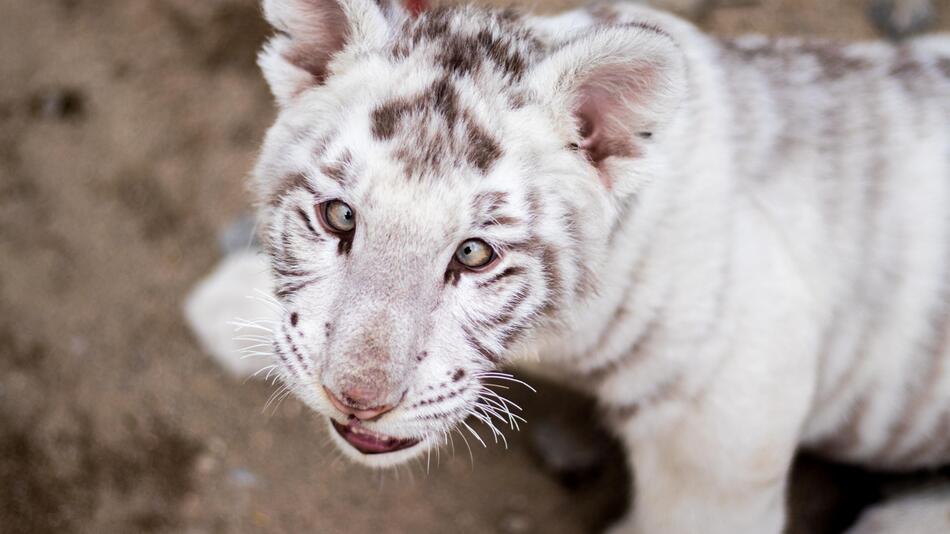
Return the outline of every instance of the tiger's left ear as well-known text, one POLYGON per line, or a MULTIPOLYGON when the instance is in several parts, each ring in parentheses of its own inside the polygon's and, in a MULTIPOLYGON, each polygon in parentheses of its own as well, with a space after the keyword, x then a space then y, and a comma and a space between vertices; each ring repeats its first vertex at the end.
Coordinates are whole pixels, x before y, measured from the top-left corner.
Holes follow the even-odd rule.
POLYGON ((677 44, 666 32, 649 25, 629 24, 599 29, 576 39, 559 48, 535 67, 529 76, 533 91, 559 118, 567 122, 564 126, 572 132, 579 148, 584 150, 592 164, 597 166, 606 185, 614 185, 607 169, 610 158, 636 158, 643 154, 644 145, 667 125, 685 98, 686 88, 685 58, 677 44))
POLYGON ((307 89, 321 85, 333 74, 333 65, 345 69, 345 61, 340 62, 348 51, 371 50, 381 48, 389 38, 390 24, 388 19, 403 16, 404 11, 396 0, 263 0, 263 8, 266 19, 280 33, 268 41, 259 55, 258 61, 278 103, 284 105, 307 89))

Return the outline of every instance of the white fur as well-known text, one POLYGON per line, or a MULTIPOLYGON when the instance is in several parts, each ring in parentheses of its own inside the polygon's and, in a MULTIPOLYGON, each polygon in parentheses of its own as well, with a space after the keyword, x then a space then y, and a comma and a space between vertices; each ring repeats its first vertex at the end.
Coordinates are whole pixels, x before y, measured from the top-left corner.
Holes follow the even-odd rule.
POLYGON ((267 271, 268 267, 265 259, 258 251, 235 252, 223 260, 214 271, 196 285, 185 302, 184 311, 189 324, 204 348, 221 365, 235 377, 244 378, 255 375, 271 364, 270 342, 257 340, 270 334, 271 326, 280 317, 273 305, 268 303, 264 297, 273 293, 273 284, 267 271))
MULTIPOLYGON (((267 0, 268 19, 290 37, 276 37, 261 54, 261 64, 282 109, 264 144, 254 178, 267 238, 283 285, 315 279, 287 296, 276 343, 286 384, 314 409, 342 422, 323 391, 370 383, 397 408, 368 426, 383 435, 422 438, 422 443, 399 453, 367 457, 335 438, 351 458, 377 467, 397 463, 438 446, 483 402, 487 352, 505 359, 528 353, 596 395, 635 466, 636 502, 631 516, 615 532, 662 533, 723 532, 779 533, 784 525, 783 495, 791 459, 799 445, 823 448, 840 459, 903 468, 944 463, 947 437, 934 435, 950 409, 950 349, 933 356, 945 316, 950 237, 950 83, 938 68, 950 59, 950 40, 938 37, 897 48, 879 44, 845 46, 751 37, 731 43, 716 42, 680 19, 643 8, 622 6, 517 21, 542 44, 508 43, 527 60, 517 83, 489 59, 451 79, 457 105, 503 148, 483 171, 465 163, 465 147, 450 142, 461 122, 435 112, 400 134, 375 135, 374 111, 387 102, 410 102, 440 82, 450 42, 422 40, 402 56, 388 51, 407 22, 404 13, 380 11, 369 1, 345 0, 342 9, 353 31, 328 60, 329 77, 316 83, 293 64, 290 48, 321 46, 319 11, 333 1, 267 0), (597 115, 612 135, 626 127, 634 149, 592 164, 569 145, 586 147, 576 104, 593 94, 624 120, 597 115), (337 197, 355 208, 358 230, 349 253, 337 253, 337 239, 305 229, 318 223, 314 206, 337 197), (456 245, 475 236, 498 248, 502 260, 488 273, 464 273, 455 286, 441 281, 456 245), (502 213, 526 224, 484 227, 468 205, 484 192, 503 192, 508 201, 502 213), (455 167, 411 168, 399 156, 425 154, 425 140, 445 137, 444 161, 459 162, 455 167), (511 266, 522 273, 488 291, 478 283, 511 266), (327 166, 338 164, 355 178, 346 186, 333 179, 327 166), (485 326, 514 299, 518 301, 501 326, 485 326), (295 174, 307 183, 271 201, 295 174), (915 416, 895 439, 895 430, 908 410, 915 416), (534 248, 512 244, 532 239, 534 248)), ((504 23, 474 10, 448 15, 445 28, 464 36, 486 28, 495 39, 504 23)))

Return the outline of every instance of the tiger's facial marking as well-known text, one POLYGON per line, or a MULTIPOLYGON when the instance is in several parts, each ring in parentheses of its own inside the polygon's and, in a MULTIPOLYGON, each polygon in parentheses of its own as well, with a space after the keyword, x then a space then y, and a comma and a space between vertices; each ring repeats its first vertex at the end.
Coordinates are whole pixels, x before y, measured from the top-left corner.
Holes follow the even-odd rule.
POLYGON ((351 153, 346 149, 340 157, 332 161, 323 164, 320 169, 321 173, 336 182, 340 185, 346 187, 348 180, 352 178, 352 170, 350 167, 352 159, 351 153))
POLYGON ((273 207, 279 206, 287 195, 295 192, 303 188, 312 195, 316 195, 316 191, 314 190, 305 176, 299 173, 295 173, 288 177, 284 178, 280 186, 273 191, 269 203, 273 207))
MULTIPOLYGON (((616 133, 595 114, 584 119, 604 135, 586 142, 574 100, 589 102, 584 86, 570 80, 600 62, 597 43, 575 47, 545 44, 538 32, 517 13, 469 7, 433 10, 414 18, 358 0, 359 9, 340 11, 336 0, 266 0, 267 17, 285 34, 274 38, 261 55, 261 63, 281 110, 267 137, 255 172, 266 245, 281 301, 288 310, 274 343, 287 385, 311 407, 338 424, 330 430, 349 457, 374 466, 391 465, 441 444, 447 431, 471 416, 480 419, 509 405, 486 391, 483 382, 524 343, 557 324, 562 313, 583 304, 581 286, 593 284, 584 268, 603 259, 614 199, 602 183, 612 158, 625 155, 611 147, 616 133), (388 444, 413 445, 367 456, 346 443, 354 434, 369 435, 373 451, 385 450, 388 444), (312 27, 326 9, 338 11, 331 19, 349 30, 328 36, 312 27), (585 142, 602 158, 599 168, 569 146, 585 142), (366 415, 355 428, 349 416, 366 415)), ((612 87, 623 81, 615 76, 603 82, 612 87)))
POLYGON ((492 165, 502 156, 502 149, 497 139, 484 128, 470 110, 462 109, 457 86, 449 76, 444 76, 433 82, 431 86, 414 95, 397 97, 378 106, 371 112, 372 134, 379 141, 389 141, 402 146, 393 153, 405 165, 408 176, 418 176, 428 173, 444 172, 453 166, 468 165, 483 174, 488 172, 492 165))

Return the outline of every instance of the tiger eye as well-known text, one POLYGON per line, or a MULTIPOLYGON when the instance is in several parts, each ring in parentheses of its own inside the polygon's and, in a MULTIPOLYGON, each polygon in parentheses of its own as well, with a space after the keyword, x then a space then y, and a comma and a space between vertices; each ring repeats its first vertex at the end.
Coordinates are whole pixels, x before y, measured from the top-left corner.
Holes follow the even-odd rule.
POLYGON ((462 243, 455 252, 455 257, 458 262, 464 266, 472 269, 476 269, 484 266, 491 262, 495 255, 493 249, 486 243, 479 239, 469 239, 462 243))
POLYGON ((355 215, 352 209, 344 202, 337 200, 328 201, 324 206, 324 218, 328 226, 335 231, 342 233, 346 233, 352 231, 355 226, 355 215))

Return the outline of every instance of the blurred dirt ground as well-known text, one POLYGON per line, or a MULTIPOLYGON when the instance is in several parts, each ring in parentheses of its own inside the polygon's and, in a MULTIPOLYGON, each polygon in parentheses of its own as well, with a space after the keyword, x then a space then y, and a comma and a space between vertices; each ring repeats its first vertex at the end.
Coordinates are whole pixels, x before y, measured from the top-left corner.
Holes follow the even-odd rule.
MULTIPOLYGON (((249 208, 243 182, 274 108, 254 63, 255 53, 268 31, 253 0, 1 0, 0 5, 0 532, 270 532, 435 533, 446 532, 555 533, 594 532, 623 510, 626 481, 621 456, 611 448, 608 467, 570 483, 541 469, 530 450, 528 433, 513 436, 511 448, 475 448, 472 462, 460 441, 426 474, 424 464, 382 474, 350 466, 329 446, 323 424, 292 399, 262 414, 271 386, 231 379, 202 354, 181 319, 182 296, 219 260, 216 233, 249 208)), ((701 23, 720 34, 753 31, 856 38, 875 36, 864 19, 865 0, 767 0, 747 6, 712 9, 701 23)), ((804 459, 792 491, 794 532, 835 532, 848 522, 860 505, 878 497, 880 477, 804 459)), ((530 420, 563 420, 594 437, 590 403, 543 383, 538 395, 518 394, 530 420)), ((548 12, 572 2, 534 2, 548 12)), ((941 15, 946 29, 950 11, 944 4, 941 15)))

